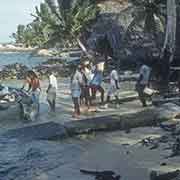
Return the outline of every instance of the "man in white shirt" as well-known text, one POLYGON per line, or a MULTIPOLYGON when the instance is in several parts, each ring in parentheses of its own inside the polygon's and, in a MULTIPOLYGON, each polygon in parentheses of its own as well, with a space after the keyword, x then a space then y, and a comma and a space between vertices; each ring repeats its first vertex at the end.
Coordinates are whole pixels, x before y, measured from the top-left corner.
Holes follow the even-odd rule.
POLYGON ((55 112, 56 104, 56 93, 58 88, 57 79, 54 72, 51 72, 50 76, 49 77, 49 85, 47 91, 47 100, 49 105, 52 112, 55 112))
POLYGON ((79 65, 78 67, 73 75, 72 74, 71 81, 71 92, 72 98, 74 105, 74 112, 73 117, 78 118, 79 118, 80 114, 80 100, 81 92, 81 88, 83 84, 83 77, 81 71, 80 73, 80 68, 81 68, 79 65))
POLYGON ((111 102, 110 101, 110 97, 113 95, 114 95, 116 99, 116 103, 118 103, 119 100, 118 95, 119 84, 118 81, 119 81, 118 72, 114 69, 113 69, 110 74, 110 84, 107 94, 107 103, 111 102))

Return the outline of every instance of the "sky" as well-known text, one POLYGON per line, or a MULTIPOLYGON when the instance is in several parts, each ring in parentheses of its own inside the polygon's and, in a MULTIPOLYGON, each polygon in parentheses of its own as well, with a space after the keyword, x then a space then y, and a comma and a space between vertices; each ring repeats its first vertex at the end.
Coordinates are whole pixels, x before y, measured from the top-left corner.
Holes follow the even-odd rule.
POLYGON ((0 43, 4 43, 11 42, 12 40, 10 37, 13 32, 16 32, 17 25, 20 24, 27 24, 31 22, 33 18, 30 14, 33 12, 34 12, 35 6, 40 4, 43 0, 1 0, 0 11, 0 43))

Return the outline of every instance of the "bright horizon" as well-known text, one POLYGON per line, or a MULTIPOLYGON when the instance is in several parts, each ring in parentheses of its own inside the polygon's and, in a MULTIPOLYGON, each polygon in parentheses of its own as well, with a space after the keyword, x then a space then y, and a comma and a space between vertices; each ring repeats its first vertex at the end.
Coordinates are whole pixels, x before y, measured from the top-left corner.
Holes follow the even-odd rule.
POLYGON ((42 0, 6 0, 1 2, 0 11, 0 43, 7 43, 12 42, 12 38, 10 38, 13 32, 16 32, 17 26, 19 24, 23 24, 25 25, 31 22, 33 18, 30 14, 34 12, 35 8, 35 6, 39 6, 40 2, 44 1, 42 0))

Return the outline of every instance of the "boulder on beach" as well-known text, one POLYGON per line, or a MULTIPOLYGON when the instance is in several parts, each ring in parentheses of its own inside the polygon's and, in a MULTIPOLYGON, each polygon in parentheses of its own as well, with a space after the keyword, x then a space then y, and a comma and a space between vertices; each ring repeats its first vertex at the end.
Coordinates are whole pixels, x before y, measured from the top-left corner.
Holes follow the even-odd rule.
POLYGON ((47 49, 41 49, 37 51, 37 55, 42 56, 52 56, 52 51, 47 49))
POLYGON ((180 106, 177 105, 173 103, 167 103, 160 106, 161 107, 156 108, 157 119, 162 120, 171 120, 175 118, 180 115, 180 106))

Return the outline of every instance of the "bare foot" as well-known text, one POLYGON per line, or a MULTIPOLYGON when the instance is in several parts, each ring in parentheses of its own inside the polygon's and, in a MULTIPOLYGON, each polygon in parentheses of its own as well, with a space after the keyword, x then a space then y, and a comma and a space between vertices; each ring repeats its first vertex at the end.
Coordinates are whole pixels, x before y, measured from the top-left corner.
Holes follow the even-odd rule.
POLYGON ((76 119, 80 119, 80 115, 76 113, 73 113, 72 117, 76 119))

